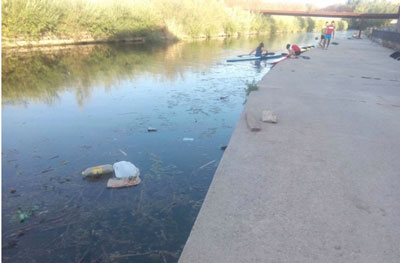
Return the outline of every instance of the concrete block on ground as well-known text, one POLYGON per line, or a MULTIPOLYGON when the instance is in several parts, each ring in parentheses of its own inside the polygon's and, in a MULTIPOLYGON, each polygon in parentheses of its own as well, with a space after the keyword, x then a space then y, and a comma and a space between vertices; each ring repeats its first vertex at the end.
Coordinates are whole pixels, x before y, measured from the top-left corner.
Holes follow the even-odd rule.
POLYGON ((244 115, 246 116, 246 121, 247 125, 250 130, 250 131, 254 132, 262 130, 261 129, 261 127, 260 123, 257 119, 253 113, 248 112, 244 115))
POLYGON ((262 121, 265 122, 273 123, 277 123, 277 115, 273 112, 269 110, 263 110, 262 113, 262 121))

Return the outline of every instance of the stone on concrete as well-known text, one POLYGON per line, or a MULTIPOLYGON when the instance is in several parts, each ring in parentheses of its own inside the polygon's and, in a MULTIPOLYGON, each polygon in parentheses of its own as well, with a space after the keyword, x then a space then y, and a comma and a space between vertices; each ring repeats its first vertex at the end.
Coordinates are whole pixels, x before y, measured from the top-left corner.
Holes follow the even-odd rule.
POLYGON ((265 122, 273 123, 277 123, 277 115, 273 112, 269 110, 263 110, 262 113, 262 121, 265 122))
POLYGON ((247 112, 246 115, 246 121, 247 125, 250 130, 250 131, 254 132, 259 131, 261 130, 261 126, 259 122, 256 118, 253 113, 247 112))

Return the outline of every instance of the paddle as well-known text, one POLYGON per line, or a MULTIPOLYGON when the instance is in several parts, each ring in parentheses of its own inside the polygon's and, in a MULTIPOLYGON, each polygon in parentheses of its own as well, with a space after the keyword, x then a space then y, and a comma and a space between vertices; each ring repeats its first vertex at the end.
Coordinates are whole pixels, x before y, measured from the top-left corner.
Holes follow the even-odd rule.
MULTIPOLYGON (((244 54, 242 55, 238 55, 238 57, 248 56, 252 56, 254 55, 244 54)), ((268 52, 266 55, 273 55, 276 53, 272 52, 268 52)), ((263 55, 265 56, 265 54, 263 55)))

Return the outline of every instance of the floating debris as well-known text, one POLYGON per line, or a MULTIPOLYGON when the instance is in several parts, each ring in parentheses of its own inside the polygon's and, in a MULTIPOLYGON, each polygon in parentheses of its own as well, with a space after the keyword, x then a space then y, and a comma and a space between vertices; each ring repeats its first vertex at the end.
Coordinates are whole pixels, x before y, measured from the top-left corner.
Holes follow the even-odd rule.
POLYGON ((227 148, 227 146, 221 146, 220 149, 222 150, 226 150, 227 148))
POLYGON ((194 141, 194 138, 190 138, 187 137, 183 138, 183 141, 194 141))
POLYGON ((9 249, 13 248, 17 246, 17 242, 19 241, 15 240, 12 240, 8 242, 7 241, 7 245, 2 246, 2 249, 9 249))
POLYGON ((50 160, 54 159, 59 158, 59 155, 55 155, 57 156, 54 156, 48 159, 50 160))
POLYGON ((125 161, 121 161, 121 162, 114 163, 113 168, 114 169, 116 178, 110 178, 107 183, 107 188, 121 188, 133 186, 138 185, 141 181, 139 177, 140 171, 135 165, 129 162, 125 161))
POLYGON ((227 99, 229 96, 221 96, 220 99, 221 100, 227 99))
POLYGON ((30 216, 31 215, 25 212, 19 211, 18 212, 17 211, 19 220, 21 223, 25 221, 25 219, 29 218, 30 216))
POLYGON ((113 164, 115 165, 112 166, 115 173, 115 176, 118 178, 123 178, 139 176, 140 172, 140 171, 135 165, 130 162, 125 161, 122 161, 118 162, 113 164))
POLYGON ((80 148, 84 149, 88 149, 87 150, 92 148, 92 146, 87 145, 83 145, 81 146, 80 147, 80 148))
POLYGON ((54 171, 54 169, 50 167, 46 169, 41 172, 42 174, 52 171, 54 171))
POLYGON ((16 192, 16 189, 12 188, 11 187, 10 193, 13 194, 16 192))
POLYGON ((213 160, 205 164, 198 168, 201 169, 202 169, 210 165, 216 161, 217 160, 213 160))
POLYGON ((120 149, 118 150, 125 156, 127 156, 127 153, 120 149))
POLYGON ((105 164, 107 165, 103 165, 92 167, 90 167, 83 171, 82 174, 85 177, 92 178, 96 178, 101 177, 101 175, 109 174, 114 172, 113 166, 109 164, 105 164))
POLYGON ((134 186, 138 185, 141 181, 140 177, 138 176, 130 176, 132 177, 114 178, 110 178, 107 183, 107 188, 122 188, 127 187, 134 186))
POLYGON ((16 213, 17 219, 20 223, 24 222, 24 221, 32 216, 34 212, 38 210, 39 208, 40 207, 36 205, 32 207, 33 208, 29 210, 25 210, 25 211, 20 208, 17 209, 16 213))
POLYGON ((147 130, 149 132, 156 132, 157 130, 157 129, 152 127, 148 127, 147 130))

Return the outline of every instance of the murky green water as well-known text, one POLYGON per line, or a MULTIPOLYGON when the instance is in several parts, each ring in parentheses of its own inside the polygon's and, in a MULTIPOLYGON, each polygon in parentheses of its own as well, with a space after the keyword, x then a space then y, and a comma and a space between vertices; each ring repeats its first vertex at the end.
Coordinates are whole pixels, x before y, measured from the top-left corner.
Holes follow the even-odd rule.
POLYGON ((189 234, 223 152, 219 147, 227 145, 245 101, 245 82, 260 79, 271 67, 267 64, 256 65, 250 62, 226 63, 226 59, 250 52, 262 39, 270 51, 283 51, 286 43, 293 42, 303 45, 312 44, 313 34, 294 34, 260 38, 216 40, 190 43, 180 43, 166 46, 98 45, 79 46, 49 51, 34 51, 21 54, 2 53, 2 218, 3 262, 176 262, 189 234), (130 161, 140 169, 142 182, 139 186, 125 189, 106 189, 107 178, 95 181, 82 180, 81 171, 90 166, 113 163, 122 160, 130 161), (30 217, 20 223, 18 211, 27 213, 30 217), (157 132, 146 132, 149 126, 157 128, 157 132), (186 137, 194 141, 182 140, 186 137))

